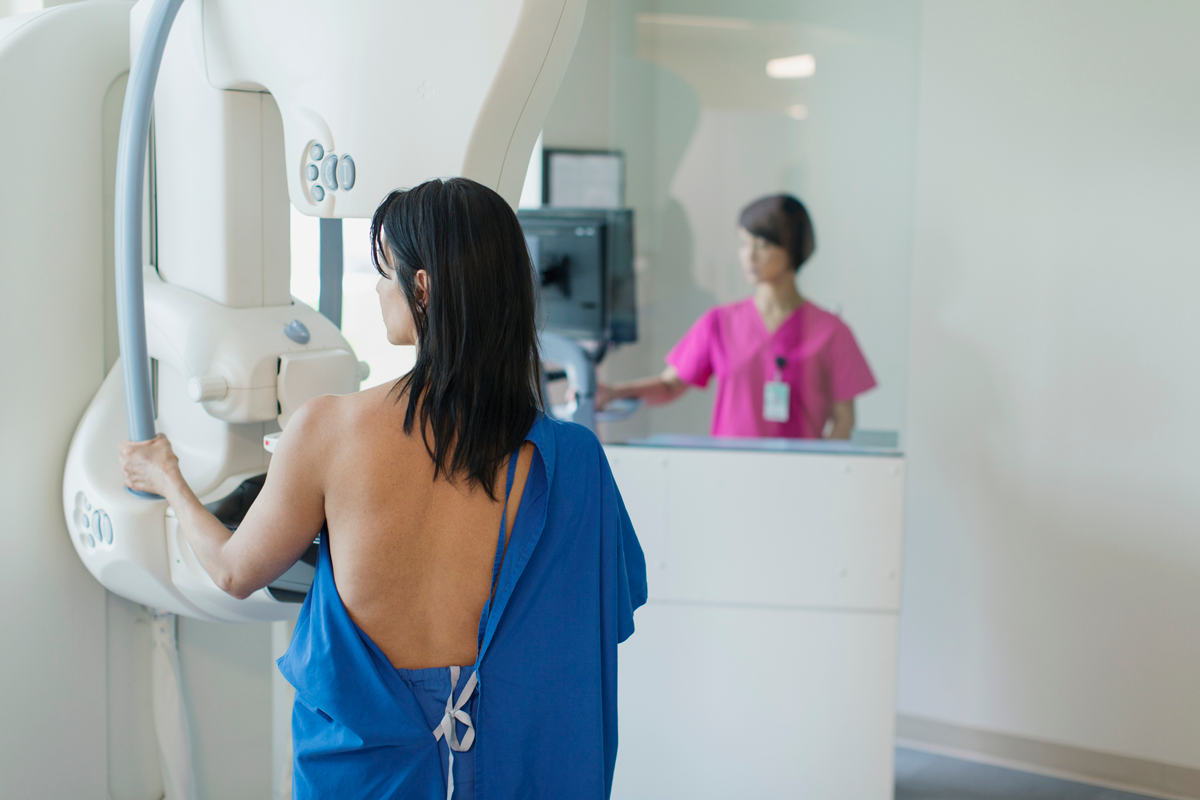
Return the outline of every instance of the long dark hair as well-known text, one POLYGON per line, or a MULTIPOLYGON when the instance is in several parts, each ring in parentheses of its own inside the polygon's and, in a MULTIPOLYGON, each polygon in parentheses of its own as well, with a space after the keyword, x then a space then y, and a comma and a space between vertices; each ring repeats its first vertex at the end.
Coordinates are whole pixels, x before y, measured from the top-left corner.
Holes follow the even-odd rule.
POLYGON ((396 281, 412 313, 418 340, 416 365, 392 387, 397 403, 407 394, 404 430, 408 435, 418 420, 426 447, 435 465, 434 480, 440 475, 481 485, 494 500, 497 473, 504 460, 517 449, 542 410, 542 400, 535 320, 536 299, 530 258, 519 221, 507 202, 493 190, 466 178, 429 181, 408 190, 393 191, 378 207, 371 221, 372 261, 381 275, 388 276, 380 264, 387 246, 396 281), (428 276, 427 302, 419 301, 415 273, 424 269, 428 276))
POLYGON ((787 194, 764 196, 747 205, 740 214, 739 224, 749 232, 787 250, 793 270, 798 271, 815 249, 815 238, 810 218, 804 205, 795 197, 787 194))

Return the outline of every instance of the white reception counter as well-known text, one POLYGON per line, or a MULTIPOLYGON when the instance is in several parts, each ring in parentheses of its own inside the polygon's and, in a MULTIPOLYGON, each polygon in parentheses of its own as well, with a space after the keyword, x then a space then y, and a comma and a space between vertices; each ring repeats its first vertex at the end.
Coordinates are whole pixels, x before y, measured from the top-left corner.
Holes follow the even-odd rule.
POLYGON ((900 451, 839 443, 662 436, 642 442, 604 448, 648 561, 649 602, 636 613, 636 634, 621 647, 619 673, 620 746, 612 796, 615 800, 755 797, 866 800, 892 799, 896 661, 903 517, 904 460, 900 451))

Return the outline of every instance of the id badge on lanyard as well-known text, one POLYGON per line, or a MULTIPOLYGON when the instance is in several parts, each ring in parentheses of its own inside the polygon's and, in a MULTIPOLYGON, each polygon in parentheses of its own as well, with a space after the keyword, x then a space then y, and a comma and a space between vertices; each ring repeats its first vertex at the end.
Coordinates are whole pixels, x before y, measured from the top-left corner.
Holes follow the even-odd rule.
POLYGON ((781 356, 776 358, 776 368, 775 379, 765 384, 763 398, 763 420, 774 422, 787 422, 789 418, 790 404, 790 385, 782 380, 782 369, 786 364, 786 360, 781 356))

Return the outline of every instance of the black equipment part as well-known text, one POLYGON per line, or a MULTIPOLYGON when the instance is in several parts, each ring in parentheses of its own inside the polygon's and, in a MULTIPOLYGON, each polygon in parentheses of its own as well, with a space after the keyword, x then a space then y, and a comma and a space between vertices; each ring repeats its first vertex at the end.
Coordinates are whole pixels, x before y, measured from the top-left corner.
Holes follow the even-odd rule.
POLYGON ((545 330, 578 340, 600 343, 600 347, 637 341, 636 283, 634 271, 633 212, 629 209, 573 209, 545 207, 538 209, 520 209, 518 215, 542 289, 540 300, 541 318, 545 320, 545 330))

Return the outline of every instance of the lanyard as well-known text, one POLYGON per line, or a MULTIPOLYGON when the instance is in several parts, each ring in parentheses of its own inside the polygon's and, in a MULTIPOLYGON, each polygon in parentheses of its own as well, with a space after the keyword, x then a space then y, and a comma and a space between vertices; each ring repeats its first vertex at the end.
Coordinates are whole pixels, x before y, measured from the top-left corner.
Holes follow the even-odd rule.
POLYGON ((767 382, 764 387, 762 416, 764 420, 779 423, 787 422, 790 416, 790 385, 783 380, 783 370, 787 362, 783 356, 777 356, 775 360, 776 368, 774 380, 767 382))

